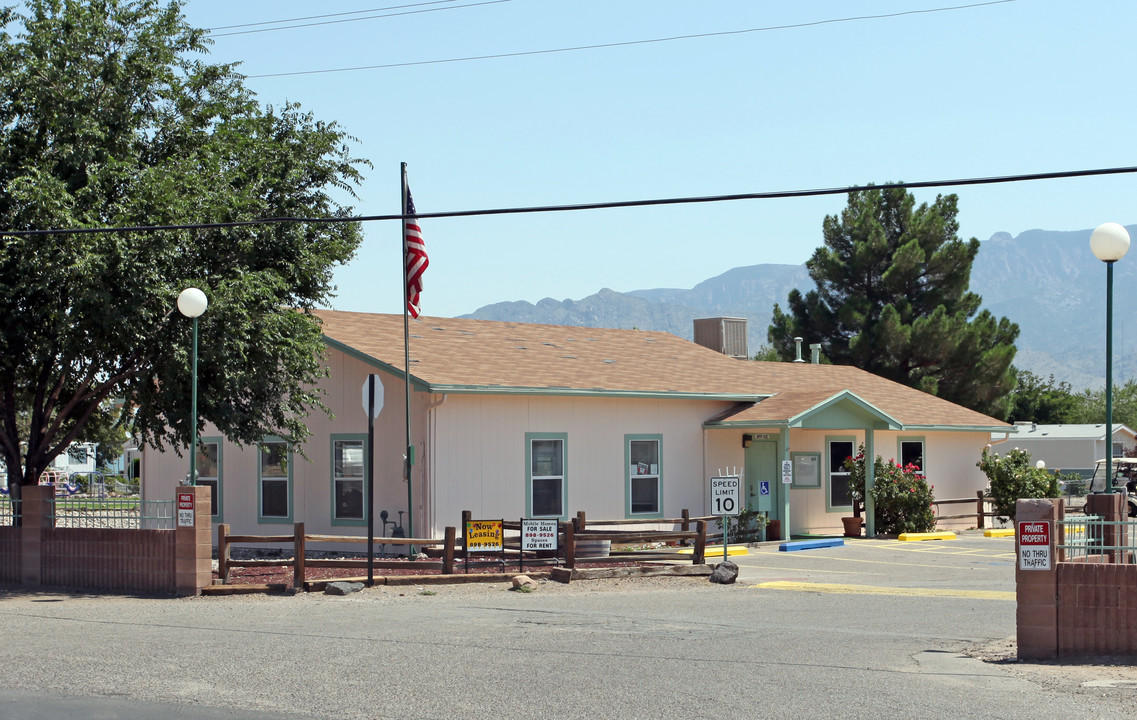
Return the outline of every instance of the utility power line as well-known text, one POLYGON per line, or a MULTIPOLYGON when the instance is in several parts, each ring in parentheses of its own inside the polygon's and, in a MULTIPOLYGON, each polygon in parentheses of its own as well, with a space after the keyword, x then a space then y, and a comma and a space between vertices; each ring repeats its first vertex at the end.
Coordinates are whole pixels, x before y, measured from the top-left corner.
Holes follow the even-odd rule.
POLYGON ((119 232, 146 232, 221 229, 270 224, 291 223, 329 224, 358 222, 399 221, 412 217, 424 219, 562 212, 623 208, 724 202, 744 200, 764 200, 838 195, 872 190, 957 187, 1137 173, 1137 166, 1122 167, 942 180, 891 183, 830 188, 749 193, 574 204, 417 213, 413 216, 398 214, 328 218, 274 217, 246 221, 152 226, 137 226, 9 231, 0 231, 0 237, 91 234, 119 232))
MULTIPOLYGON (((385 18, 436 12, 448 11, 473 7, 511 2, 513 0, 484 0, 480 2, 475 2, 464 5, 432 8, 416 10, 407 10, 365 17, 335 20, 278 27, 274 27, 237 31, 225 33, 210 33, 210 38, 217 38, 251 34, 282 30, 301 28, 385 18)), ((413 6, 399 6, 403 7, 415 7, 413 6)))
POLYGON ((667 37, 573 46, 549 49, 512 52, 429 60, 397 62, 393 63, 314 70, 256 74, 244 76, 251 79, 283 77, 383 69, 487 60, 564 53, 609 48, 653 44, 677 41, 782 30, 797 29, 833 24, 893 18, 906 16, 964 10, 1015 2, 1020 0, 990 0, 983 2, 953 6, 819 20, 799 23, 733 30, 681 35, 667 37))
POLYGON ((227 30, 295 22, 301 22, 311 20, 317 20, 334 17, 342 17, 350 15, 360 15, 373 12, 443 4, 457 2, 457 0, 431 0, 427 2, 422 2, 352 11, 277 20, 248 23, 225 26, 220 26, 207 29, 210 33, 220 30, 227 30))

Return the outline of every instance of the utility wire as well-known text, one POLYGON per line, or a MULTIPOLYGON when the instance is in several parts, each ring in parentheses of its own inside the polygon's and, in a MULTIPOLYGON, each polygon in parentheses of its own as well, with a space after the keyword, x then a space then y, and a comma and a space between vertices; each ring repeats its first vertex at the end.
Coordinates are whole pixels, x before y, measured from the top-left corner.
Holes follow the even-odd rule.
POLYGON ((71 235, 122 232, 141 232, 219 229, 271 224, 294 223, 328 224, 401 220, 411 218, 425 219, 562 212, 623 208, 722 202, 744 200, 763 200, 837 195, 873 190, 955 187, 1137 173, 1137 166, 943 180, 904 182, 830 188, 734 194, 574 204, 420 213, 410 216, 400 214, 326 218, 276 217, 245 221, 172 225, 8 231, 0 231, 0 237, 15 237, 49 235, 71 235))
MULTIPOLYGON (((226 33, 210 33, 210 38, 216 38, 259 33, 281 30, 310 27, 375 19, 454 10, 508 2, 512 0, 483 0, 485 1, 471 3, 464 5, 422 9, 418 10, 408 10, 359 18, 342 19, 296 25, 230 32, 226 33)), ((1006 2, 1014 0, 1000 0, 1006 2)))
POLYGON ((893 18, 905 16, 963 10, 1016 2, 1020 0, 991 0, 984 2, 946 7, 923 9, 873 15, 854 16, 774 26, 673 36, 667 37, 547 49, 419 61, 413 61, 329 69, 258 74, 244 76, 251 79, 283 77, 419 66, 574 52, 578 51, 661 43, 684 40, 747 34, 751 33, 804 28, 832 24, 893 18))
POLYGON ((236 29, 294 22, 298 22, 351 15, 359 15, 371 12, 377 12, 389 10, 443 4, 456 2, 458 0, 432 0, 428 2, 423 2, 353 11, 319 15, 268 21, 214 27, 207 30, 211 33, 220 30, 236 29))

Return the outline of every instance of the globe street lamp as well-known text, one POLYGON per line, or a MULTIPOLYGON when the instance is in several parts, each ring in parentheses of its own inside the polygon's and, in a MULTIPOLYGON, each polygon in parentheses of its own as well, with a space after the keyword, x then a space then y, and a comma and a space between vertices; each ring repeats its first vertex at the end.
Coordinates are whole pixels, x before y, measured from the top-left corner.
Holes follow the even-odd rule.
POLYGON ((1101 225, 1093 231, 1090 241, 1091 250, 1098 259, 1106 263, 1107 269, 1106 326, 1106 459, 1106 493, 1113 493, 1112 450, 1112 322, 1113 264, 1126 254, 1130 245, 1130 237, 1126 229, 1120 224, 1109 222, 1101 225))
POLYGON ((197 379, 198 317, 204 313, 208 305, 207 297, 200 289, 191 287, 182 291, 178 297, 177 302, 178 309, 183 315, 192 319, 191 417, 190 431, 192 439, 189 451, 190 459, 190 473, 188 479, 188 485, 196 485, 196 457, 198 445, 197 420, 197 379))

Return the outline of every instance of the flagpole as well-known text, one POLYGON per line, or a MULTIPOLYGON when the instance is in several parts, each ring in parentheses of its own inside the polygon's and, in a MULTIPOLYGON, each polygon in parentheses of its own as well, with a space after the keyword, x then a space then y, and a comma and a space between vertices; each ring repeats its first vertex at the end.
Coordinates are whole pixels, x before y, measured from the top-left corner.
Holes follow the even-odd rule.
MULTIPOLYGON (((403 309, 404 331, 405 404, 406 444, 405 477, 407 484, 408 517, 405 537, 413 537, 413 508, 412 497, 414 453, 411 431, 411 381, 409 347, 409 310, 410 294, 406 244, 407 240, 407 197, 408 193, 407 174, 407 163, 401 162, 401 198, 402 232, 400 246, 400 255, 403 272, 403 284, 404 296, 403 309)), ((408 554, 414 548, 408 547, 408 554)))

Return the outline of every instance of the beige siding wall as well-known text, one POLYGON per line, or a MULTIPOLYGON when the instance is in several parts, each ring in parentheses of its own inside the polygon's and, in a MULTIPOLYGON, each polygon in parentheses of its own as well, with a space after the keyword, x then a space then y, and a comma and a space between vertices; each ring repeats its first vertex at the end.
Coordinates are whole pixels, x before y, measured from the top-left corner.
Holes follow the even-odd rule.
MULTIPOLYGON (((331 435, 367 435, 367 419, 362 406, 362 387, 370 369, 361 361, 336 350, 328 350, 330 376, 320 384, 325 391, 324 402, 332 411, 334 418, 316 409, 306 420, 312 435, 305 447, 306 458, 296 451, 292 458, 293 521, 304 521, 309 534, 366 535, 366 526, 334 524, 332 518, 331 435)), ((407 487, 402 477, 405 436, 405 412, 402 378, 380 372, 384 393, 384 405, 375 423, 375 525, 377 535, 382 530, 377 513, 385 509, 397 520, 399 510, 407 511, 407 487)), ((282 524, 258 521, 258 455, 256 447, 241 448, 226 440, 221 450, 222 500, 222 520, 232 525, 232 532, 242 534, 280 534, 283 530, 282 524)), ((188 456, 148 449, 143 454, 144 491, 149 498, 169 498, 174 486, 188 474, 188 456)), ((418 460, 414 469, 414 535, 422 537, 425 498, 423 493, 426 464, 423 457, 429 396, 417 391, 412 397, 413 438, 418 460)), ((201 437, 207 438, 219 435, 213 425, 207 425, 201 437)))
MULTIPOLYGON (((983 448, 989 442, 990 434, 966 432, 909 432, 879 431, 874 434, 874 452, 885 460, 897 459, 900 438, 911 439, 924 438, 927 476, 937 499, 954 499, 975 497, 976 491, 985 488, 988 481, 975 465, 983 448)), ((822 487, 818 489, 792 489, 791 494, 791 532, 835 533, 843 530, 840 518, 850 514, 848 508, 831 508, 826 501, 829 490, 826 438, 854 437, 854 448, 864 442, 864 431, 814 430, 792 430, 790 436, 790 452, 820 452, 822 467, 822 487)), ((937 526, 944 529, 974 527, 976 520, 941 521, 937 526)), ((955 515, 975 510, 973 505, 944 505, 943 515, 955 515)))
POLYGON ((526 512, 526 433, 565 433, 567 437, 567 466, 566 513, 570 516, 583 509, 593 519, 621 519, 627 516, 625 498, 625 435, 632 434, 662 435, 662 508, 664 517, 677 517, 684 508, 701 515, 704 504, 702 422, 725 407, 724 403, 678 400, 620 399, 526 396, 484 396, 451 394, 432 416, 433 448, 431 483, 436 501, 431 521, 435 528, 458 523, 464 509, 482 518, 521 518, 526 512))

